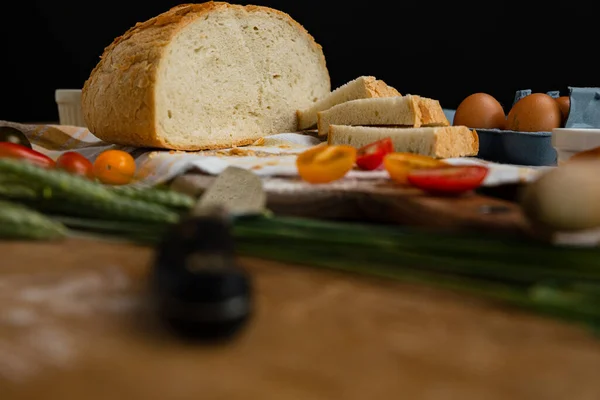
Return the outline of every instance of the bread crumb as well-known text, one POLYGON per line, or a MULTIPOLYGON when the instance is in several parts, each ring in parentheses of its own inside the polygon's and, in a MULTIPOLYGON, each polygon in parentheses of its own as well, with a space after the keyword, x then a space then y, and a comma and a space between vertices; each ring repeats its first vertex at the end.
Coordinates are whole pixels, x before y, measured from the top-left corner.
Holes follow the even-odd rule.
POLYGON ((281 149, 289 149, 293 148, 289 145, 279 145, 281 146, 277 146, 281 149))
POLYGON ((234 156, 254 156, 255 154, 255 152, 251 150, 244 149, 236 147, 235 147, 228 151, 228 153, 229 155, 234 156))
POLYGON ((265 163, 269 166, 275 166, 279 164, 279 161, 277 160, 272 160, 265 163))
POLYGON ((172 155, 177 154, 184 154, 197 153, 195 152, 190 152, 179 150, 169 150, 168 153, 172 155))
MULTIPOLYGON (((257 156, 257 153, 255 151, 247 149, 235 147, 232 148, 227 150, 220 150, 212 152, 212 155, 214 155, 218 157, 237 156, 257 156)), ((211 155, 211 153, 207 153, 204 155, 211 155)))
POLYGON ((282 155, 276 153, 258 152, 257 154, 256 152, 256 157, 265 158, 274 157, 278 157, 282 155))
POLYGON ((261 165, 256 165, 250 168, 253 170, 259 170, 263 168, 261 165))
POLYGON ((275 158, 283 156, 281 153, 272 153, 263 151, 259 151, 242 148, 235 147, 231 149, 213 150, 196 153, 202 156, 227 157, 234 156, 244 157, 275 158))
POLYGON ((260 138, 253 143, 252 146, 263 146, 265 144, 265 140, 264 137, 262 137, 260 138))

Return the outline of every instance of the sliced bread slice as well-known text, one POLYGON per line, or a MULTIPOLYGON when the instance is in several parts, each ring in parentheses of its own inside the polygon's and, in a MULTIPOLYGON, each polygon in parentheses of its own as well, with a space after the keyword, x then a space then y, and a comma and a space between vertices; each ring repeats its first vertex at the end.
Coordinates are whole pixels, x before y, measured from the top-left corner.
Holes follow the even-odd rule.
POLYGON ((396 152, 405 152, 419 154, 439 158, 450 158, 470 156, 476 156, 479 151, 479 140, 477 132, 464 126, 431 127, 409 128, 331 125, 327 142, 331 145, 350 145, 358 148, 387 137, 391 138, 396 152))
POLYGON ((317 113, 328 109, 336 105, 350 100, 370 98, 400 96, 401 94, 394 88, 387 85, 383 80, 378 80, 372 76, 362 76, 341 86, 323 97, 311 106, 305 109, 297 111, 298 125, 298 130, 307 130, 315 127, 317 123, 317 113))
POLYGON ((408 95, 400 97, 359 99, 346 102, 335 106, 327 110, 318 113, 318 129, 320 137, 328 134, 330 125, 389 126, 404 126, 417 128, 423 126, 446 126, 450 124, 444 113, 439 101, 414 95, 408 95))

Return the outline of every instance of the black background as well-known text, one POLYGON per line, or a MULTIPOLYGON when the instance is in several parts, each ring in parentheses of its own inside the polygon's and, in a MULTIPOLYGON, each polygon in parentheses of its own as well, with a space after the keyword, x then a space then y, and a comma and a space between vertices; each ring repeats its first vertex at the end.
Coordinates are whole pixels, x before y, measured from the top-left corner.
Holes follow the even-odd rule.
MULTIPOLYGON (((373 1, 342 2, 303 0, 259 0, 239 3, 271 6, 288 13, 308 30, 323 47, 334 88, 361 75, 373 75, 384 80, 404 94, 417 94, 438 99, 445 108, 456 108, 463 98, 474 92, 487 92, 497 97, 506 108, 510 106, 516 90, 529 89, 536 91, 560 90, 566 95, 568 86, 600 86, 600 68, 595 59, 600 50, 595 12, 591 4, 577 1, 556 3, 468 2, 399 1, 386 3, 373 1)), ((0 118, 20 122, 55 121, 58 117, 54 94, 56 88, 80 88, 97 62, 104 47, 135 23, 152 17, 182 2, 170 0, 76 2, 44 0, 18 3, 2 2, 0 83, 2 88, 0 118)))

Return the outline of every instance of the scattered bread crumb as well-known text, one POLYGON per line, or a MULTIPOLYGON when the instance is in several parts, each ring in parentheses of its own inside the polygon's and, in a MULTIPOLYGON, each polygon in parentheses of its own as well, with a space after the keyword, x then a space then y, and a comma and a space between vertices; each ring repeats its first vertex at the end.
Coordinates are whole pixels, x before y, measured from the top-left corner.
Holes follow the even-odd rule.
POLYGON ((277 146, 281 149, 289 149, 293 148, 289 145, 279 145, 281 146, 277 146))
POLYGON ((255 152, 251 150, 248 150, 240 148, 235 147, 230 150, 229 151, 229 155, 248 156, 254 156, 255 154, 255 152))
MULTIPOLYGON (((253 150, 242 147, 234 147, 230 149, 212 150, 207 150, 195 152, 190 152, 171 150, 167 153, 172 154, 194 154, 199 156, 214 157, 247 157, 270 158, 277 158, 286 155, 275 151, 274 153, 263 151, 253 150)), ((149 158, 153 158, 159 154, 157 151, 149 155, 149 158)), ((279 148, 286 148, 291 146, 283 145, 279 148)))
POLYGON ((252 146, 263 146, 265 144, 265 140, 264 137, 262 137, 260 138, 253 143, 252 146))
POLYGON ((192 152, 188 152, 179 150, 169 150, 168 153, 172 155, 177 154, 188 154, 192 152))
POLYGON ((256 165, 250 168, 253 170, 259 170, 263 168, 261 165, 256 165))
POLYGON ((260 152, 255 154, 257 155, 255 156, 263 158, 276 157, 281 157, 282 155, 283 154, 275 153, 260 152))
POLYGON ((220 157, 229 156, 256 156, 256 152, 254 151, 236 147, 233 148, 229 150, 220 150, 215 153, 215 155, 220 157))

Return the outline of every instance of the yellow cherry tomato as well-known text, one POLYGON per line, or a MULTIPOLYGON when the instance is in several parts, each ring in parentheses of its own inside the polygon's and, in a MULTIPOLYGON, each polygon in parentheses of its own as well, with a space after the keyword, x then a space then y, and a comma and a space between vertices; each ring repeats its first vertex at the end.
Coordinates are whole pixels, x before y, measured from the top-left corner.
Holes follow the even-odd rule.
POLYGON ((96 159, 93 166, 94 170, 94 174, 103 184, 120 185, 124 185, 131 182, 136 172, 136 166, 134 158, 129 153, 118 150, 107 150, 100 154, 96 159))
POLYGON ((389 153, 384 159, 384 167, 390 175, 391 179, 400 184, 408 184, 407 177, 409 172, 415 169, 435 168, 448 165, 446 162, 427 156, 409 153, 389 153))
POLYGON ((353 167, 356 161, 357 149, 351 146, 341 145, 330 146, 324 143, 307 150, 299 155, 296 162, 299 175, 304 180, 310 183, 317 184, 328 183, 343 178, 353 167))

